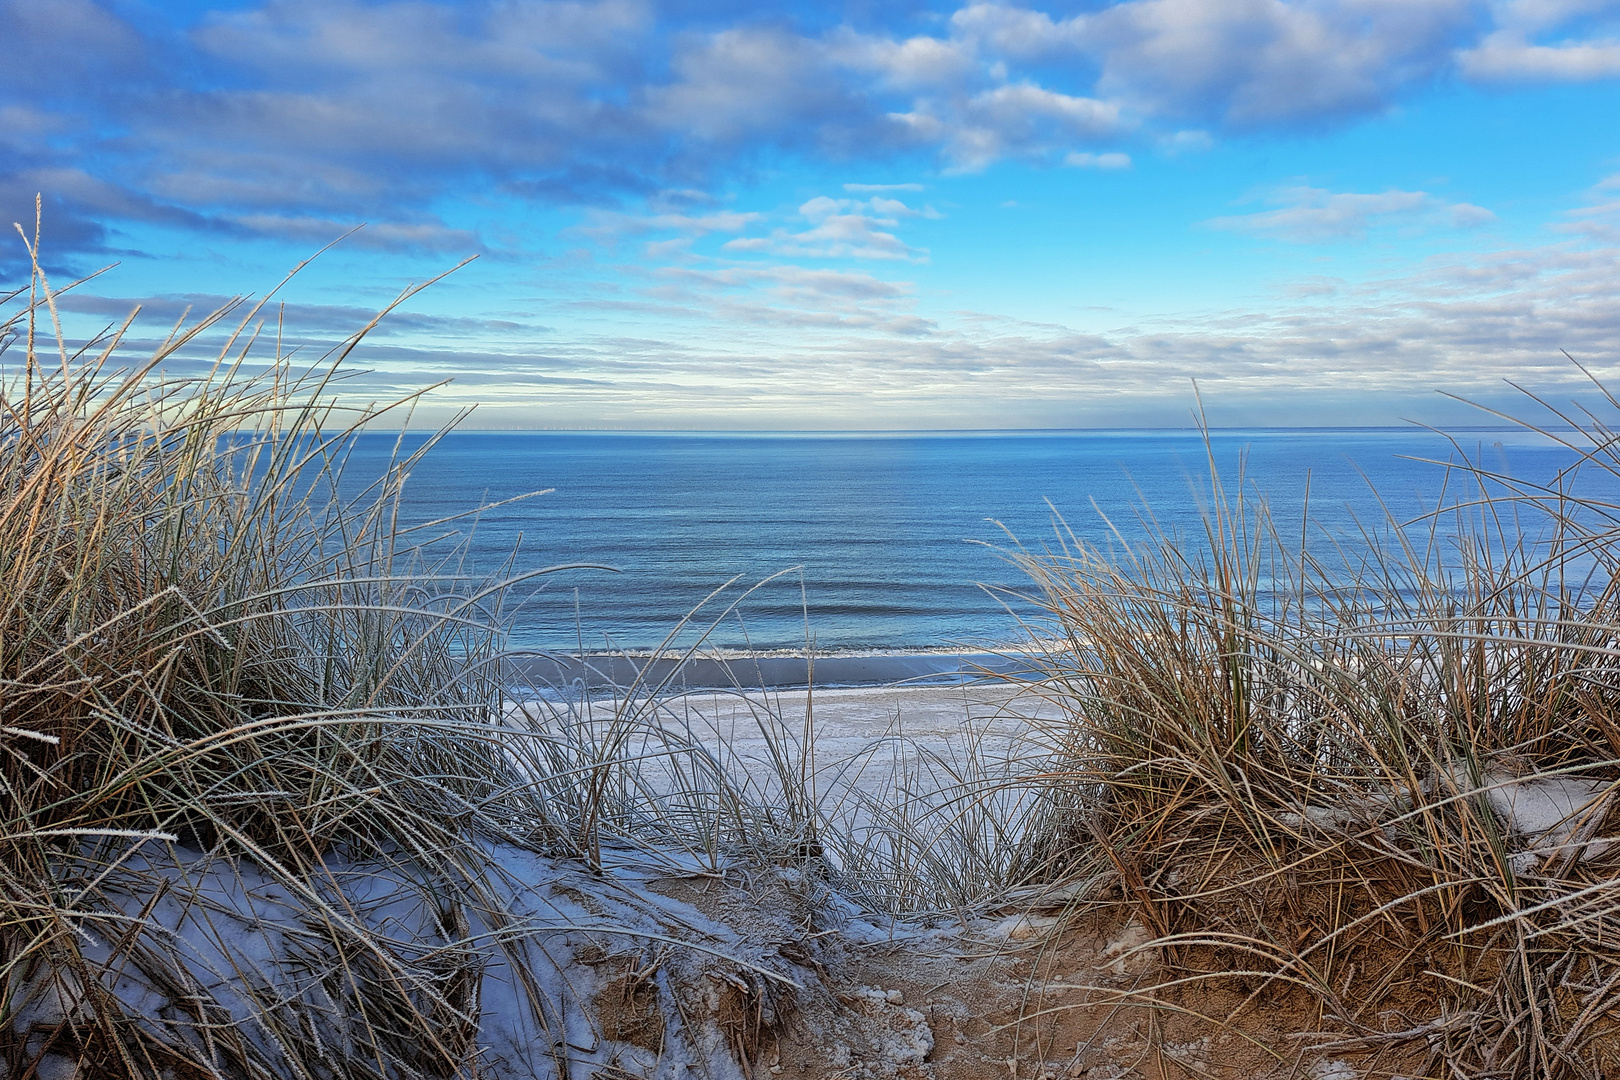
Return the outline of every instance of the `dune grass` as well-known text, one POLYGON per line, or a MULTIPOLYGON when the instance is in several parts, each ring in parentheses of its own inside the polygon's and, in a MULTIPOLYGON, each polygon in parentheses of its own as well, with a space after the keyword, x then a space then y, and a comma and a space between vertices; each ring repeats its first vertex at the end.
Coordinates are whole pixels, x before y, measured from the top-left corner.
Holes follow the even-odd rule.
MULTIPOLYGON (((479 892, 480 874, 468 837, 528 824, 504 813, 518 778, 488 731, 501 705, 496 658, 499 592, 445 576, 443 558, 395 526, 405 459, 356 500, 340 501, 336 486, 347 436, 388 409, 339 410, 331 401, 332 380, 352 341, 307 371, 280 354, 248 370, 266 309, 229 306, 174 330, 143 364, 115 365, 128 322, 70 356, 55 322, 55 296, 37 265, 31 290, 5 324, 26 339, 0 390, 0 638, 0 1034, 11 1033, 5 1055, 19 1071, 30 1048, 10 1030, 27 985, 43 968, 71 1007, 40 1045, 71 1046, 96 1076, 144 1076, 183 1062, 202 1075, 285 1075, 315 1031, 352 1050, 353 1075, 440 1074, 467 1056, 466 979, 415 961, 346 911, 329 864, 333 858, 383 860, 422 883, 444 884, 446 920, 479 892), (296 895, 334 953, 349 958, 346 988, 330 1007, 260 996, 256 1030, 211 1024, 201 1003, 184 1039, 124 1015, 111 988, 125 964, 144 966, 150 978, 183 988, 194 982, 153 928, 129 920, 105 891, 144 866, 156 895, 169 888, 154 865, 183 865, 203 853, 248 857, 296 895), (164 368, 230 319, 235 322, 203 375, 172 379, 164 368)), ((313 1050, 295 1072, 320 1076, 332 1067, 313 1050)))
POLYGON ((352 409, 336 403, 345 359, 370 326, 307 367, 283 350, 273 308, 236 303, 176 327, 142 363, 121 364, 132 319, 71 354, 56 320, 56 294, 36 265, 31 285, 0 319, 0 339, 15 338, 0 383, 0 1073, 25 1076, 46 1051, 70 1054, 93 1076, 450 1076, 476 1072, 481 971, 501 954, 539 1028, 557 1028, 559 1010, 534 989, 520 933, 492 844, 601 866, 604 848, 683 850, 709 858, 774 844, 782 814, 759 806, 711 752, 664 724, 645 695, 596 709, 511 702, 501 652, 513 594, 559 567, 528 568, 491 582, 462 575, 465 530, 452 521, 402 528, 399 499, 416 455, 396 459, 383 476, 344 481, 345 453, 362 427, 406 420, 416 398, 352 409), (206 912, 225 886, 192 884, 184 906, 215 952, 246 965, 209 990, 152 912, 164 899, 229 864, 284 901, 276 931, 318 975, 257 970, 206 912), (354 890, 367 878, 415 893, 427 917, 385 929, 370 921, 354 890), (183 1015, 133 1015, 116 990, 134 975, 184 1001, 183 1015))
POLYGON ((1164 978, 1129 992, 1132 999, 1227 1019, 1290 1008, 1322 1046, 1357 1049, 1440 1077, 1612 1076, 1620 985, 1620 851, 1603 842, 1620 772, 1620 594, 1616 581, 1620 449, 1610 428, 1590 414, 1549 418, 1579 464, 1539 485, 1492 473, 1454 448, 1446 500, 1428 520, 1376 523, 1352 547, 1325 545, 1319 558, 1296 522, 1284 531, 1242 479, 1225 485, 1212 458, 1203 537, 1169 537, 1146 518, 1107 555, 1062 528, 1053 546, 1011 554, 1035 584, 1042 690, 1061 710, 1044 732, 1051 750, 1044 818, 1024 840, 1018 872, 1037 880, 1067 877, 1094 882, 1089 903, 1123 907, 1147 932, 1164 978))

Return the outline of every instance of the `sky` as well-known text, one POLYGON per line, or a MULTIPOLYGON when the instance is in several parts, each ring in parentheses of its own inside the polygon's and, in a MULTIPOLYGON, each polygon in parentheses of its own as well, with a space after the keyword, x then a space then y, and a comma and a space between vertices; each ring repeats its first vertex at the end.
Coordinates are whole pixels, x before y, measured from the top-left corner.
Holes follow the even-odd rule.
MULTIPOLYGON (((714 0, 500 0, 493 2, 0 0, 0 220, 32 237, 41 196, 40 259, 53 286, 108 268, 59 298, 66 335, 77 343, 141 308, 125 348, 135 358, 175 324, 239 296, 264 297, 290 268, 340 238, 275 295, 270 329, 312 361, 405 289, 473 260, 399 306, 355 352, 345 394, 384 397, 444 381, 421 414, 432 421, 474 404, 470 428, 743 429, 972 429, 1187 425, 1197 394, 1218 427, 1490 422, 1446 394, 1515 412, 1518 385, 1561 403, 1593 376, 1620 391, 1620 3, 1601 0, 1122 0, 1118 2, 753 4, 714 0)), ((28 246, 14 230, 0 245, 0 291, 27 283, 28 246)))

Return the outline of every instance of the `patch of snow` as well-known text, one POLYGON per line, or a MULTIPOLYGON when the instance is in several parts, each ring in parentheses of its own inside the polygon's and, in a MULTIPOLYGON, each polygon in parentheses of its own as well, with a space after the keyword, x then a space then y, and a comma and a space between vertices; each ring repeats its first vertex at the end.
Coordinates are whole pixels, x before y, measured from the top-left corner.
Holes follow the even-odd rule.
POLYGON ((1523 778, 1488 771, 1482 779, 1482 786, 1492 807, 1503 819, 1512 831, 1536 840, 1545 839, 1558 844, 1566 840, 1582 825, 1587 812, 1613 787, 1609 783, 1572 777, 1545 777, 1533 775, 1523 778))
MULTIPOLYGON (((487 869, 477 884, 480 903, 457 903, 403 867, 327 859, 325 873, 301 882, 272 877, 250 863, 153 843, 136 852, 85 901, 81 952, 92 965, 106 963, 130 919, 142 921, 141 947, 161 964, 123 963, 108 985, 127 1017, 141 1018, 164 1041, 188 1042, 189 1020, 176 1020, 175 993, 192 994, 210 1010, 210 1020, 241 1035, 276 1074, 297 1072, 261 1018, 268 1006, 284 1014, 281 1023, 319 1025, 319 1039, 346 1054, 344 999, 341 951, 359 950, 367 934, 384 939, 405 958, 462 957, 477 980, 468 1044, 484 1076, 519 1078, 635 1066, 649 1077, 671 1080, 699 1073, 717 1080, 742 1080, 744 1073, 713 1009, 694 1010, 677 989, 712 987, 716 978, 791 995, 815 977, 777 955, 773 944, 646 886, 668 868, 624 861, 616 873, 592 874, 583 865, 504 845, 479 844, 487 869), (656 1055, 606 1036, 593 1012, 595 999, 624 968, 587 959, 622 955, 652 970, 667 1037, 656 1055), (332 906, 324 929, 311 922, 310 899, 317 895, 332 906)), ((42 969, 36 977, 13 983, 11 1026, 53 1025, 84 1009, 69 972, 42 969)), ((889 1059, 919 1061, 933 1043, 920 1016, 886 997, 889 1059)), ((40 1062, 39 1076, 73 1075, 71 1057, 51 1055, 40 1062)))
POLYGON ((1320 1061, 1311 1066, 1307 1074, 1310 1080, 1361 1080, 1361 1075, 1350 1063, 1336 1059, 1320 1061))
POLYGON ((1099 875, 1075 881, 1021 887, 1010 890, 1003 896, 1002 903, 1007 907, 1017 907, 1031 910, 1069 907, 1090 895, 1104 876, 1099 875))
POLYGON ((1028 941, 1048 931, 1061 921, 1057 917, 1022 914, 1009 917, 994 924, 989 930, 991 937, 1015 941, 1028 941))
POLYGON ((867 986, 862 986, 849 995, 848 1002, 864 1016, 879 1023, 867 1026, 874 1060, 866 1063, 865 1074, 875 1077, 893 1076, 905 1066, 920 1066, 934 1050, 933 1031, 920 1011, 902 1006, 903 996, 899 991, 867 986))
MULTIPOLYGON (((1595 835, 1610 806, 1615 783, 1579 777, 1537 774, 1521 775, 1501 765, 1485 769, 1478 789, 1512 836, 1528 846, 1510 857, 1515 874, 1526 874, 1548 857, 1561 856, 1571 861, 1598 856, 1611 848, 1616 841, 1595 835)), ((1455 770, 1448 777, 1459 792, 1470 790, 1465 777, 1455 770)))
POLYGON ((1147 965, 1148 958, 1143 948, 1154 938, 1134 917, 1126 923, 1119 936, 1105 947, 1101 955, 1108 962, 1106 969, 1110 974, 1121 975, 1138 971, 1147 965))

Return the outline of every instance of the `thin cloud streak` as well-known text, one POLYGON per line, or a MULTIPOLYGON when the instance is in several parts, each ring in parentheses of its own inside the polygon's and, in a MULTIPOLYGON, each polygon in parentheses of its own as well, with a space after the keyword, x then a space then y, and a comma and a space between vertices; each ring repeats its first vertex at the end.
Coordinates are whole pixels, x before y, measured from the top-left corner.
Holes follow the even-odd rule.
POLYGON ((1376 224, 1395 223, 1418 227, 1475 228, 1496 220, 1492 211, 1466 202, 1449 204, 1423 191, 1386 190, 1380 193, 1337 193, 1304 185, 1279 189, 1265 199, 1280 208, 1246 215, 1216 217, 1204 223, 1211 228, 1271 237, 1301 244, 1362 237, 1376 224))

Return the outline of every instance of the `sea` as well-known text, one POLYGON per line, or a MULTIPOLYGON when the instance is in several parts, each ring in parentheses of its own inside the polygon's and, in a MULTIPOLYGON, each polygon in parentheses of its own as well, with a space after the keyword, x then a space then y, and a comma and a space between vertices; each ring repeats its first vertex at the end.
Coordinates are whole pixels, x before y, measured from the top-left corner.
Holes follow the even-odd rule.
MULTIPOLYGON (((1193 543, 1204 535, 1216 475, 1226 494, 1265 500, 1278 527, 1332 561, 1335 538, 1353 548, 1367 535, 1401 527, 1426 531, 1425 514, 1469 489, 1465 478, 1444 464, 1466 459, 1495 473, 1544 480, 1573 462, 1571 450, 1524 429, 1468 429, 1443 437, 1422 428, 799 433, 450 432, 410 469, 400 522, 414 526, 486 508, 416 534, 468 545, 452 567, 476 578, 528 577, 511 591, 503 611, 513 649, 594 654, 691 648, 762 654, 814 651, 821 655, 975 652, 1012 648, 1029 633, 1028 579, 1007 559, 1011 551, 1060 548, 1069 535, 1116 554, 1157 532, 1193 543)), ((357 437, 345 475, 349 486, 422 447, 427 435, 368 432, 357 437)))

